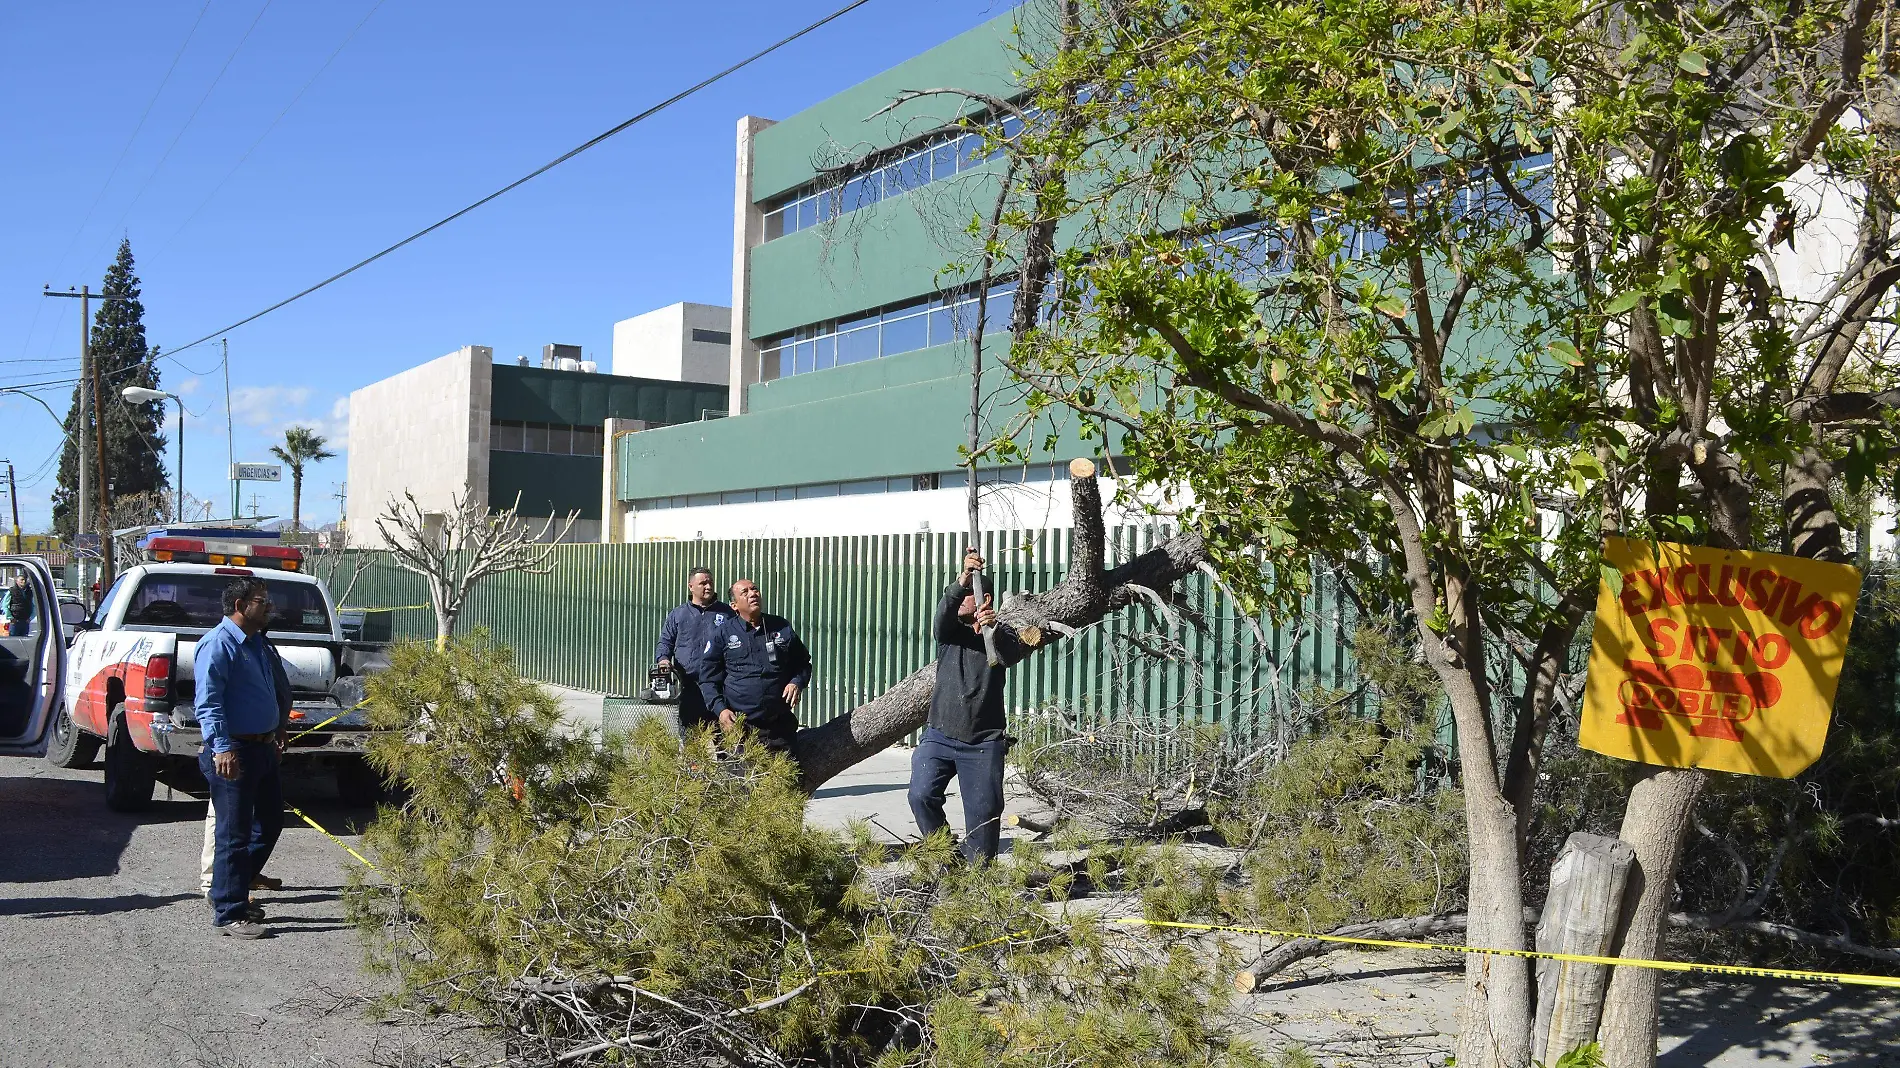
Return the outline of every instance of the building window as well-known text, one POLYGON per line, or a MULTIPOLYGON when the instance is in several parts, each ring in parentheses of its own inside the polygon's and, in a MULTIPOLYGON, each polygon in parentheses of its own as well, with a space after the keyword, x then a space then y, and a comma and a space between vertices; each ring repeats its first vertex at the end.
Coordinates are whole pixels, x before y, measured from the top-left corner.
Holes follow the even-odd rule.
POLYGON ((691 333, 691 340, 695 342, 722 345, 731 345, 731 339, 729 331, 724 331, 699 328, 692 328, 691 333))
POLYGON ((604 451, 604 428, 595 426, 575 426, 498 420, 491 423, 491 451, 559 455, 601 456, 604 451))
MULTIPOLYGON (((948 129, 931 136, 893 160, 884 160, 839 184, 817 189, 809 188, 766 212, 764 240, 770 241, 930 184, 979 167, 1001 157, 1001 150, 983 153, 984 136, 948 129)), ((997 125, 1004 138, 1019 134, 1023 122, 1012 114, 997 125)))
MULTIPOLYGON (((966 292, 939 295, 849 319, 822 323, 761 341, 762 359, 778 362, 779 378, 842 366, 967 339, 976 332, 979 304, 974 294, 966 292)), ((1016 286, 1014 281, 992 286, 984 311, 985 334, 1008 330, 1016 286)))

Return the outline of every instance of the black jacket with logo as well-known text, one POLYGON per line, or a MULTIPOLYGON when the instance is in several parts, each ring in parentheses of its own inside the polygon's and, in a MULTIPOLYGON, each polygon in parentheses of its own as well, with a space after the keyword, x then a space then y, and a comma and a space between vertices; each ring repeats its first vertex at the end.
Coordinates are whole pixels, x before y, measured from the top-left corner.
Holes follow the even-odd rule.
POLYGON ((710 634, 699 656, 698 679, 707 707, 714 715, 728 708, 747 717, 747 722, 773 733, 789 733, 797 728, 795 720, 782 695, 787 683, 797 683, 802 691, 809 685, 813 664, 807 648, 787 619, 763 613, 756 628, 735 614, 724 619, 710 634))

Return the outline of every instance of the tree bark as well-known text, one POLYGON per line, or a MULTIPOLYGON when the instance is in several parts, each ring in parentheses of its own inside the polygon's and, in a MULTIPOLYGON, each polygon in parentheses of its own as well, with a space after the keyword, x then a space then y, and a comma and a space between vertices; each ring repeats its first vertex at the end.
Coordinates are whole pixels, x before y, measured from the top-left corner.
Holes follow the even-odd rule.
MULTIPOLYGON (((1149 551, 1111 570, 1103 566, 1105 539, 1099 490, 1091 464, 1085 477, 1072 474, 1071 485, 1075 522, 1070 569, 1061 582, 1044 594, 1015 600, 998 611, 999 618, 1021 630, 1051 622, 1074 628, 1084 627, 1129 604, 1134 597, 1131 585, 1162 591, 1192 572, 1207 558, 1204 543, 1198 534, 1180 532, 1149 551)), ((893 745, 925 724, 935 681, 935 664, 925 665, 870 702, 821 725, 797 731, 790 751, 800 767, 802 787, 809 793, 852 766, 893 745)))
MULTIPOLYGON (((1683 841, 1696 800, 1707 781, 1706 773, 1698 769, 1651 768, 1630 792, 1619 837, 1633 848, 1635 857, 1628 876, 1613 956, 1656 959, 1668 921, 1683 841)), ((1656 1061, 1658 1036, 1657 1003, 1660 973, 1650 969, 1619 967, 1613 970, 1597 1035, 1608 1068, 1653 1068, 1656 1061)))

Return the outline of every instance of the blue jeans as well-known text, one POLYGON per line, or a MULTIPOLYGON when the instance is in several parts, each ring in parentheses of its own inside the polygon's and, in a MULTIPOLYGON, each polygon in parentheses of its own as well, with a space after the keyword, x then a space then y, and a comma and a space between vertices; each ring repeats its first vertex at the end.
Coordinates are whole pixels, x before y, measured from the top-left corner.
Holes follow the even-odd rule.
POLYGON ((32 617, 9 618, 9 634, 13 637, 23 637, 30 636, 32 623, 32 617))
POLYGON ((944 812, 946 788, 953 774, 958 780, 965 813, 964 857, 974 862, 992 861, 998 852, 1002 811, 1005 760, 1010 741, 1006 738, 982 743, 967 743, 951 738, 932 727, 926 727, 914 756, 908 800, 920 832, 925 838, 948 825, 944 812))
POLYGON ((209 746, 200 750, 199 765, 210 786, 211 800, 215 814, 215 855, 210 899, 214 910, 214 925, 221 926, 245 919, 251 883, 266 864, 282 831, 283 813, 279 757, 274 742, 235 742, 240 768, 238 778, 226 780, 217 773, 209 746))

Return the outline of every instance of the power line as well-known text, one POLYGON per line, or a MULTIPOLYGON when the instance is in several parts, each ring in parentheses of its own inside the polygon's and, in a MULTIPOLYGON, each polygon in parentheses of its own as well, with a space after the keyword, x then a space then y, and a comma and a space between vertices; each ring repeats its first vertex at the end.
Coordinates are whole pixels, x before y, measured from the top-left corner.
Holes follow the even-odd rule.
POLYGON ((176 355, 259 319, 323 288, 375 262, 496 199, 639 123, 864 5, 871 0, 853 0, 833 12, 637 114, 482 198, 364 259, 256 313, 163 354, 176 362, 176 355))
POLYGON ((212 94, 273 1, 266 0, 263 5, 233 49, 187 118, 128 204, 119 221, 111 229, 115 232, 121 231, 131 212, 167 161, 172 152, 193 123, 197 115, 212 94))
POLYGON ((211 201, 322 75, 387 0, 376 0, 375 4, 355 25, 336 48, 303 85, 266 128, 213 187, 157 251, 159 255, 171 246, 197 216, 211 201))

